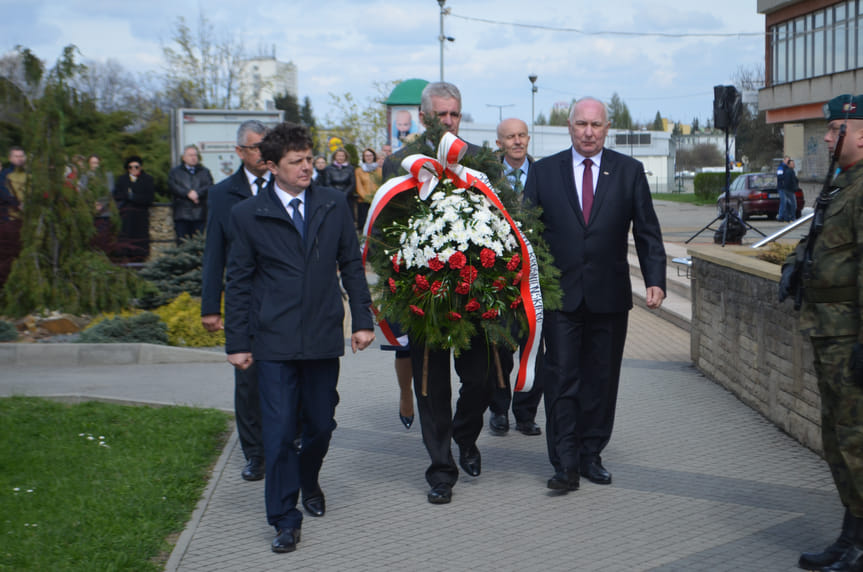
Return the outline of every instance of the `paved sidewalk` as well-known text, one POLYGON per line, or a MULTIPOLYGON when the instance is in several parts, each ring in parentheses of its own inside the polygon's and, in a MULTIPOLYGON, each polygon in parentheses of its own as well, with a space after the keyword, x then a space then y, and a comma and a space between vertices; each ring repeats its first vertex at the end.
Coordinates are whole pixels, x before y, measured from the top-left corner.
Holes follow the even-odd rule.
MULTIPOLYGON (((172 571, 339 570, 449 570, 756 571, 794 571, 799 550, 824 546, 834 539, 842 512, 825 463, 725 391, 700 375, 689 363, 689 334, 637 306, 631 314, 614 438, 604 453, 604 462, 615 478, 611 487, 584 482, 579 491, 558 497, 544 487, 552 472, 546 456, 544 437, 527 437, 513 431, 501 438, 484 431, 478 443, 483 455, 483 474, 477 478, 461 476, 449 506, 428 505, 424 471, 428 460, 417 425, 405 432, 397 417, 397 391, 391 353, 373 349, 343 358, 336 432, 320 478, 329 510, 324 518, 305 517, 299 550, 280 556, 268 550, 273 534, 264 516, 263 482, 247 483, 239 477, 244 460, 235 435, 224 450, 206 492, 165 568, 172 571)), ((68 395, 134 402, 176 403, 232 410, 232 373, 223 362, 156 365, 0 368, 0 394, 68 395)))

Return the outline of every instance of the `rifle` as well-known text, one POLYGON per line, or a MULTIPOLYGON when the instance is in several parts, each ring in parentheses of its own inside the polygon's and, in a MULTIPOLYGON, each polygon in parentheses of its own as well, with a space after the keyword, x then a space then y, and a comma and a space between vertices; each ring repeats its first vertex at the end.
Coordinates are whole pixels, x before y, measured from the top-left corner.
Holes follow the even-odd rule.
POLYGON ((846 121, 841 125, 828 170, 824 183, 816 201, 809 232, 804 239, 805 245, 803 256, 796 259, 791 276, 791 292, 795 294, 794 309, 799 310, 802 304, 803 296, 803 279, 809 276, 813 262, 812 255, 814 244, 824 225, 824 215, 828 206, 838 190, 831 185, 836 175, 835 171, 846 135, 847 119, 846 115, 846 121))

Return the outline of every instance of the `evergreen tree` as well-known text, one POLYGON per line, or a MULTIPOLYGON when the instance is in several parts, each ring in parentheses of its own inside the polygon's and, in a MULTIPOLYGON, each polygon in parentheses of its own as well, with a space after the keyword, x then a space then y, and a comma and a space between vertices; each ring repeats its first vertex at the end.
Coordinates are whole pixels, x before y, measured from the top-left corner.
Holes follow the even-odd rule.
POLYGON ((544 114, 541 111, 537 117, 536 116, 535 122, 534 124, 538 126, 543 126, 548 125, 548 121, 544 114))
POLYGON ((691 127, 691 131, 694 133, 698 131, 699 129, 699 121, 697 117, 695 117, 692 122, 691 127))
POLYGON ((611 127, 617 129, 633 129, 633 124, 631 116, 627 106, 615 91, 612 97, 608 110, 610 115, 609 119, 611 123, 611 127))
POLYGON ((314 116, 310 99, 308 96, 305 96, 302 106, 300 110, 300 122, 307 127, 311 129, 316 129, 316 121, 314 116))
POLYGON ((83 68, 74 61, 75 46, 68 46, 54 67, 43 80, 44 66, 29 50, 21 49, 27 71, 27 81, 32 85, 42 84, 41 96, 31 101, 24 118, 23 144, 29 155, 30 176, 22 205, 21 253, 12 266, 9 278, 0 294, 0 304, 7 315, 20 316, 36 310, 59 310, 75 313, 94 313, 119 310, 128 305, 139 290, 139 281, 129 270, 113 266, 104 253, 91 246, 95 230, 93 219, 95 198, 89 189, 79 190, 74 182, 66 179, 66 141, 68 124, 80 103, 74 89, 70 87, 69 80, 83 68))
POLYGON ((284 112, 284 120, 295 123, 302 123, 302 120, 300 108, 297 97, 289 93, 274 96, 274 102, 276 109, 283 110, 284 112))
POLYGON ((664 126, 663 121, 661 115, 657 110, 656 115, 651 127, 651 130, 658 131, 664 131, 664 126))

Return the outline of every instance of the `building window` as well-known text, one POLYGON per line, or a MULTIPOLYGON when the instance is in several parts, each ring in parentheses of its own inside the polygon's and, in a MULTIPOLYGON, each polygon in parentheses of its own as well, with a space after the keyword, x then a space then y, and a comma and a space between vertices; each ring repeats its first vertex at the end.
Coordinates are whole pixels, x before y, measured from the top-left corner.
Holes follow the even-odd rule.
POLYGON ((769 31, 772 66, 772 85, 781 84, 851 70, 863 64, 863 0, 849 0, 770 27, 769 31))
POLYGON ((615 146, 625 146, 642 145, 646 146, 651 144, 651 134, 649 133, 631 132, 633 133, 617 133, 615 136, 615 146))

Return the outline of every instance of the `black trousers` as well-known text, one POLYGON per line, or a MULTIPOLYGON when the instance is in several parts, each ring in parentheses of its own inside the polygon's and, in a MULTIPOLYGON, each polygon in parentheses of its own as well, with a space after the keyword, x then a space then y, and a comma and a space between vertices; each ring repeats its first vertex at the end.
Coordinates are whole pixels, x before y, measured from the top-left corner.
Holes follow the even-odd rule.
POLYGON ((264 458, 264 448, 263 444, 261 411, 258 384, 257 364, 253 363, 246 371, 235 368, 235 415, 239 440, 244 455, 247 460, 255 457, 264 458))
POLYGON ((613 427, 619 383, 619 377, 628 321, 628 311, 617 313, 592 313, 583 304, 574 312, 549 311, 544 313, 543 336, 545 345, 544 368, 544 393, 547 422, 546 431, 549 459, 556 471, 577 470, 581 459, 599 455, 610 440, 613 427))
POLYGON ((471 340, 471 347, 455 358, 455 368, 461 383, 454 418, 452 411, 452 394, 450 370, 450 350, 429 350, 427 382, 428 396, 422 396, 422 384, 425 347, 411 340, 411 355, 414 386, 423 439, 431 461, 426 473, 427 482, 432 486, 442 483, 453 485, 458 479, 458 470, 450 447, 453 439, 461 450, 474 445, 483 427, 483 416, 490 398, 489 370, 491 357, 484 337, 478 336, 471 340))
POLYGON ((539 403, 543 396, 542 355, 541 351, 537 353, 536 369, 537 375, 534 376, 534 384, 530 391, 513 393, 510 380, 511 374, 514 367, 514 352, 501 346, 498 350, 501 365, 504 387, 500 387, 496 367, 492 368, 490 372, 492 388, 489 410, 494 414, 500 414, 507 415, 511 404, 516 423, 533 422, 535 419, 539 403))
POLYGON ((195 221, 189 220, 175 220, 174 222, 176 238, 176 244, 179 246, 183 240, 197 233, 204 234, 206 227, 206 220, 195 221))

